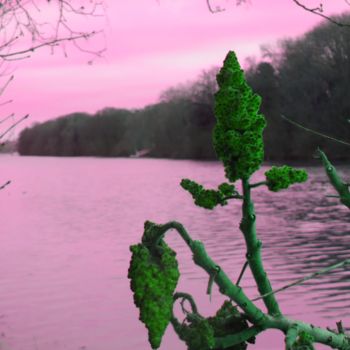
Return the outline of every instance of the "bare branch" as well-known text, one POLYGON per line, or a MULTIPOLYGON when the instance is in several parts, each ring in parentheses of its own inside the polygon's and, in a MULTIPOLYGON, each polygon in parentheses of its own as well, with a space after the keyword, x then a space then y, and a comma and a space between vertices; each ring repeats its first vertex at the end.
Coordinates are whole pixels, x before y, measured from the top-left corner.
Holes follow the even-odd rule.
POLYGON ((14 113, 11 114, 3 119, 1 121, 0 119, 0 124, 1 124, 10 118, 14 116, 14 113))
POLYGON ((12 38, 11 39, 0 46, 0 50, 13 44, 13 42, 17 40, 19 37, 20 36, 16 36, 12 38))
POLYGON ((18 121, 13 124, 1 134, 0 135, 0 140, 11 130, 17 125, 25 119, 29 117, 29 114, 27 114, 18 121))
POLYGON ((12 80, 13 80, 14 76, 12 75, 2 88, 0 90, 0 96, 2 95, 4 91, 12 80))
MULTIPOLYGON (((293 286, 302 284, 306 281, 311 279, 316 278, 322 274, 325 274, 335 269, 343 267, 344 269, 348 265, 350 265, 350 259, 348 259, 341 262, 325 268, 318 271, 307 276, 297 280, 289 284, 277 289, 273 290, 270 292, 259 296, 253 299, 251 299, 251 301, 255 301, 263 298, 271 294, 275 294, 279 292, 287 289, 293 286)), ((233 306, 237 306, 239 305, 235 305, 233 306)))
POLYGON ((104 17, 105 11, 103 4, 103 0, 86 0, 88 6, 83 2, 83 6, 74 6, 67 0, 49 0, 40 7, 32 0, 28 1, 22 0, 11 1, 7 0, 0 2, 0 32, 2 35, 2 44, 0 44, 0 60, 5 61, 10 61, 28 58, 32 55, 21 56, 42 47, 47 46, 52 48, 66 41, 72 41, 79 50, 101 57, 102 52, 104 52, 105 48, 96 52, 84 50, 74 42, 85 37, 85 39, 102 32, 94 30, 89 32, 74 31, 69 24, 70 23, 72 14, 79 16, 104 17), (35 12, 40 13, 43 6, 53 6, 49 3, 57 4, 58 18, 54 26, 47 22, 41 23, 34 16, 35 12), (25 38, 27 33, 30 35, 32 43, 28 48, 20 50, 15 50, 12 48, 14 44, 19 44, 20 38, 25 38), (49 25, 53 30, 53 34, 45 36, 41 29, 43 25, 49 25), (69 33, 68 35, 62 35, 61 29, 69 33), (102 14, 97 11, 102 6, 102 14))
MULTIPOLYGON (((66 38, 56 39, 50 42, 46 42, 21 51, 14 52, 6 54, 0 54, 0 58, 5 59, 6 59, 11 56, 15 56, 30 52, 32 52, 37 49, 44 46, 53 46, 53 45, 57 46, 59 42, 77 40, 75 39, 83 38, 87 38, 97 33, 93 31, 89 33, 85 33, 74 37, 70 37, 66 38)), ((25 57, 29 57, 31 56, 27 56, 25 57)))
MULTIPOLYGON (((344 23, 342 23, 328 16, 323 13, 323 3, 321 2, 318 7, 309 7, 305 5, 298 0, 292 0, 296 5, 302 8, 307 11, 319 16, 320 16, 334 24, 335 24, 341 27, 350 27, 350 24, 344 23)), ((208 9, 212 13, 221 12, 226 10, 219 7, 217 5, 215 10, 211 7, 210 0, 206 0, 208 9)), ((247 0, 236 0, 236 6, 238 6, 242 4, 247 2, 247 0)), ((349 5, 350 5, 350 0, 343 0, 349 5)))
POLYGON ((206 0, 209 11, 212 13, 222 12, 226 10, 224 9, 223 9, 218 6, 215 7, 215 10, 212 9, 210 2, 210 0, 206 0))
POLYGON ((307 131, 320 136, 327 138, 340 143, 350 146, 350 143, 349 143, 345 141, 339 140, 324 134, 318 132, 311 129, 305 127, 291 120, 283 115, 281 115, 282 118, 295 125, 307 131))
POLYGON ((5 187, 11 183, 11 182, 9 179, 6 183, 0 186, 0 190, 4 189, 5 187))
MULTIPOLYGON (((296 0, 292 0, 296 5, 302 8, 307 11, 319 16, 324 17, 322 18, 326 19, 332 23, 337 25, 341 27, 350 27, 350 24, 342 23, 337 21, 330 17, 323 14, 323 5, 324 4, 320 3, 319 7, 313 8, 308 7, 301 3, 300 1, 296 0)), ((345 0, 348 4, 349 4, 347 0, 345 0)))
POLYGON ((2 103, 0 103, 0 106, 7 105, 5 104, 12 103, 13 102, 12 98, 11 100, 6 101, 2 103))
POLYGON ((93 9, 89 12, 84 12, 85 7, 83 6, 80 7, 79 10, 73 8, 73 6, 66 1, 62 1, 62 3, 66 4, 70 9, 70 12, 73 12, 77 14, 84 15, 88 15, 96 17, 103 17, 103 15, 99 15, 95 13, 96 10, 98 6, 102 5, 102 2, 96 3, 94 5, 93 9))

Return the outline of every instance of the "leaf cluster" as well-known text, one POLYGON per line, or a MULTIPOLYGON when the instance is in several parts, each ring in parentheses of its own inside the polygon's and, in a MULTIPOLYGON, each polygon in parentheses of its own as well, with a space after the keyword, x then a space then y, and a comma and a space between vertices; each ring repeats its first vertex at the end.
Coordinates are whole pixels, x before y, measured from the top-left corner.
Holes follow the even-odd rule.
MULTIPOLYGON (((215 344, 215 337, 222 337, 242 331, 250 327, 242 314, 240 314, 236 307, 232 306, 231 302, 226 300, 217 312, 215 316, 201 319, 197 318, 192 318, 190 325, 181 324, 181 328, 178 332, 181 340, 185 341, 188 347, 188 350, 209 349, 213 349, 215 344)), ((243 350, 247 349, 247 343, 244 342, 224 349, 228 350, 243 350)), ((253 344, 255 343, 255 336, 246 341, 253 344)), ((215 350, 222 350, 220 347, 215 350)))
POLYGON ((173 302, 173 293, 175 289, 180 275, 176 258, 176 254, 162 239, 160 244, 162 253, 160 256, 154 256, 144 243, 130 246, 132 257, 128 273, 128 277, 131 281, 130 285, 134 295, 134 303, 140 310, 140 315, 139 319, 143 322, 148 330, 148 338, 153 350, 160 347, 161 340, 168 325, 172 314, 173 302))
POLYGON ((225 198, 229 197, 236 193, 235 186, 227 183, 223 183, 218 186, 218 190, 207 190, 201 185, 189 179, 182 179, 180 185, 186 190, 191 193, 196 205, 204 208, 212 210, 215 206, 219 205, 223 206, 227 204, 227 200, 225 198))
POLYGON ((258 113, 261 102, 261 97, 254 93, 245 80, 243 72, 233 51, 229 51, 224 61, 224 64, 217 76, 217 81, 219 86, 219 90, 215 95, 215 105, 214 110, 217 121, 213 131, 213 145, 218 158, 223 161, 225 169, 225 175, 232 183, 238 179, 249 178, 252 173, 259 169, 264 157, 264 150, 262 132, 266 125, 265 119, 263 115, 258 113))
POLYGON ((277 192, 282 189, 286 189, 291 185, 295 183, 301 183, 307 181, 308 175, 306 171, 302 169, 298 170, 293 168, 289 166, 283 165, 285 166, 279 167, 273 166, 270 170, 266 171, 265 174, 267 181, 267 186, 270 191, 277 192))

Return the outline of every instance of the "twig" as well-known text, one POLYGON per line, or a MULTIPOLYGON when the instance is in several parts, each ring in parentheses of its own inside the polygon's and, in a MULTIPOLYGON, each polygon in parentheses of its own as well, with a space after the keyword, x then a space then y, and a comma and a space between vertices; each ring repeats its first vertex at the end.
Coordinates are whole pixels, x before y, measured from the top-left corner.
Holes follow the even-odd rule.
POLYGON ((252 299, 252 301, 255 301, 263 298, 270 294, 276 293, 289 288, 293 286, 301 284, 306 281, 313 278, 317 277, 322 274, 324 274, 330 271, 340 267, 345 267, 346 265, 350 265, 350 259, 348 259, 344 261, 331 266, 321 270, 301 279, 299 279, 285 286, 278 289, 272 291, 256 298, 252 299))
POLYGON ((4 189, 5 187, 11 183, 11 182, 9 179, 6 183, 1 186, 0 185, 0 190, 4 189))
POLYGON ((2 137, 3 137, 11 130, 17 125, 25 119, 29 117, 29 114, 27 114, 18 121, 16 122, 12 125, 6 130, 5 131, 4 133, 0 135, 0 141, 2 137))
POLYGON ((0 119, 0 124, 1 124, 7 120, 8 119, 14 116, 14 113, 11 113, 10 115, 1 120, 0 119))
POLYGON ((12 75, 2 88, 0 90, 0 95, 2 95, 4 91, 12 80, 13 80, 14 76, 12 75))
POLYGON ((325 137, 329 139, 331 139, 340 143, 345 144, 349 146, 350 146, 350 143, 340 140, 336 139, 321 133, 315 131, 305 127, 289 119, 283 115, 281 113, 281 117, 291 123, 305 130, 318 135, 321 136, 325 137))
POLYGON ((350 27, 350 24, 347 24, 339 22, 335 20, 330 17, 323 14, 323 5, 324 4, 320 3, 320 6, 315 8, 310 8, 301 3, 300 1, 296 0, 292 0, 296 5, 302 8, 307 11, 319 16, 320 16, 337 25, 341 27, 350 27))
POLYGON ((210 0, 206 0, 209 11, 212 13, 222 12, 226 10, 224 9, 223 9, 218 6, 217 5, 214 11, 212 8, 210 2, 210 0))
POLYGON ((261 181, 263 182, 259 182, 254 184, 250 184, 249 187, 252 188, 259 187, 257 186, 267 185, 268 182, 266 181, 261 181))
POLYGON ((14 101, 11 99, 2 103, 0 103, 0 106, 7 105, 5 104, 11 103, 14 101))
MULTIPOLYGON (((92 32, 84 34, 83 34, 73 37, 66 38, 56 39, 50 42, 45 42, 24 50, 10 53, 6 54, 0 54, 0 58, 5 59, 7 59, 7 57, 20 55, 21 54, 27 53, 31 51, 32 52, 37 49, 44 46, 50 46, 54 45, 57 46, 58 42, 75 40, 81 38, 87 38, 97 33, 93 30, 92 32)), ((31 56, 26 56, 29 57, 31 56)))
POLYGON ((338 331, 338 333, 344 333, 343 324, 342 326, 342 322, 341 320, 338 322, 336 322, 337 327, 338 331))
POLYGON ((238 279, 236 283, 237 287, 238 286, 241 279, 244 273, 246 268, 247 268, 248 264, 248 261, 245 261, 245 264, 244 264, 238 279))

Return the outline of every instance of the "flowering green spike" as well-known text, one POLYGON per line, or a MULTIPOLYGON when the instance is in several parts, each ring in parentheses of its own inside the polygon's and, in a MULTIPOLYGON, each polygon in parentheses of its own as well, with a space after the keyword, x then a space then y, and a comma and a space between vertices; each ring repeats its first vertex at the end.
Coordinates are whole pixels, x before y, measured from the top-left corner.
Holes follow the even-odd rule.
POLYGON ((219 86, 219 90, 215 95, 215 105, 214 110, 217 121, 213 131, 213 143, 215 151, 219 159, 223 161, 225 169, 225 175, 232 183, 238 179, 249 178, 252 173, 259 169, 264 157, 263 141, 262 132, 266 125, 265 119, 263 115, 258 113, 261 101, 261 97, 253 93, 252 89, 246 83, 243 72, 233 51, 230 51, 225 58, 223 66, 217 76, 217 81, 219 86))

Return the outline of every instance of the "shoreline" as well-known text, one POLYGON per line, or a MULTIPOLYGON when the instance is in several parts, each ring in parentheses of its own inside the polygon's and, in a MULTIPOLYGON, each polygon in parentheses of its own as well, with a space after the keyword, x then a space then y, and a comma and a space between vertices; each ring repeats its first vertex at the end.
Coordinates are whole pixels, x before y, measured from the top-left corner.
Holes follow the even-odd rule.
MULTIPOLYGON (((323 165, 321 160, 319 159, 313 159, 308 161, 298 160, 283 160, 279 161, 275 160, 267 161, 263 161, 262 165, 280 166, 284 165, 297 166, 316 166, 323 165)), ((348 160, 333 160, 329 159, 330 162, 335 166, 350 166, 350 159, 348 160)))
MULTIPOLYGON (((105 156, 99 156, 93 155, 85 156, 68 156, 46 155, 21 155, 16 152, 12 153, 0 152, 0 156, 5 155, 23 157, 54 157, 61 158, 65 157, 70 158, 107 158, 114 159, 118 158, 127 159, 155 159, 178 160, 184 160, 206 162, 220 162, 220 159, 212 159, 190 158, 176 158, 140 156, 125 156, 121 157, 105 156)), ((298 160, 294 159, 290 160, 286 159, 280 160, 264 160, 261 165, 272 166, 281 166, 285 165, 294 166, 315 166, 322 165, 321 159, 298 160)), ((332 157, 328 157, 329 161, 334 165, 346 166, 350 166, 350 158, 347 160, 340 160, 332 159, 332 157)))

